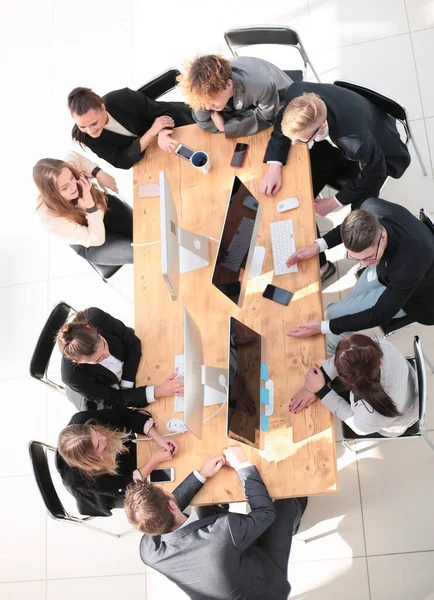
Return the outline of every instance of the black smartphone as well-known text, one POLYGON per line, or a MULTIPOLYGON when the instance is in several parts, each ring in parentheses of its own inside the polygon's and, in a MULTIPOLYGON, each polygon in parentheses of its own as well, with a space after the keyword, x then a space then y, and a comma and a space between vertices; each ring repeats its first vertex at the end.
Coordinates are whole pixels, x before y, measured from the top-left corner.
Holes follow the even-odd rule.
POLYGON ((245 160, 248 147, 248 144, 242 143, 237 143, 235 147, 234 153, 230 165, 231 167, 240 168, 243 166, 245 160))
POLYGON ((271 300, 280 304, 287 306, 289 303, 293 295, 292 292, 283 289, 270 284, 268 284, 263 293, 263 297, 271 300))
POLYGON ((183 158, 187 159, 185 160, 190 160, 191 156, 193 155, 195 151, 188 147, 182 144, 179 144, 175 150, 175 154, 177 154, 183 158))
POLYGON ((148 477, 147 480, 151 483, 171 482, 174 481, 174 468, 159 468, 153 470, 148 477))

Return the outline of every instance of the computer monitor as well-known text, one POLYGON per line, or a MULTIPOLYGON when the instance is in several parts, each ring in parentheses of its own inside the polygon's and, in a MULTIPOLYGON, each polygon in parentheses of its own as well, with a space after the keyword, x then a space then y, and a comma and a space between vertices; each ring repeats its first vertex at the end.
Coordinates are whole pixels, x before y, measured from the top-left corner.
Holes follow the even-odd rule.
MULTIPOLYGON (((231 191, 212 278, 212 283, 231 300, 242 307, 247 281, 253 258, 262 209, 259 203, 252 195, 247 187, 235 176, 231 191)), ((258 276, 261 272, 262 262, 260 263, 258 276)), ((261 255, 266 255, 264 250, 261 255)))
POLYGON ((229 376, 227 418, 227 436, 259 449, 260 439, 260 413, 261 367, 262 345, 262 336, 235 318, 231 317, 229 328, 229 376))
POLYGON ((181 274, 204 267, 209 265, 209 240, 206 236, 194 233, 178 227, 178 222, 176 206, 165 174, 162 170, 159 174, 160 208, 161 254, 161 270, 171 295, 172 300, 176 300, 179 292, 179 279, 181 274))

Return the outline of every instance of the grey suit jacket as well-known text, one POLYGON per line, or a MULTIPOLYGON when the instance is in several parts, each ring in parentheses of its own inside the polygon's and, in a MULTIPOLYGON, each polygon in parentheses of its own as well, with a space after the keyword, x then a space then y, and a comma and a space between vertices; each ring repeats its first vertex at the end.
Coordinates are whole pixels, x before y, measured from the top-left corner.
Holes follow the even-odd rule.
MULTIPOLYGON (((249 516, 233 513, 221 514, 197 520, 180 529, 160 536, 143 535, 140 546, 140 553, 142 561, 166 576, 175 583, 193 600, 250 600, 254 599, 273 600, 286 600, 290 590, 286 576, 271 559, 256 543, 259 537, 265 532, 275 519, 276 509, 255 466, 242 468, 238 473, 251 509, 249 516)), ((192 473, 174 492, 183 510, 202 486, 192 473)))
MULTIPOLYGON (((252 135, 271 126, 278 112, 280 103, 284 102, 287 88, 293 83, 292 79, 276 66, 262 59, 251 57, 239 57, 231 60, 232 66, 232 78, 234 87, 233 108, 226 107, 221 113, 225 121, 224 130, 226 138, 231 138, 252 135)), ((211 111, 205 110, 193 111, 193 117, 200 127, 214 133, 219 133, 211 118, 211 111)))

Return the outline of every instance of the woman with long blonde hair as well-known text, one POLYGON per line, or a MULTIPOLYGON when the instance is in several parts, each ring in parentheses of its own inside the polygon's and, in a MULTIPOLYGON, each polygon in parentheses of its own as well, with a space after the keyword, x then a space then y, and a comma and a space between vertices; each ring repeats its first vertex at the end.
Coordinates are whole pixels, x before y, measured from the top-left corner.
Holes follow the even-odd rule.
MULTIPOLYGON (((98 177, 100 171, 98 167, 90 168, 95 164, 76 153, 71 153, 69 162, 50 158, 40 159, 33 168, 33 179, 40 193, 37 204, 37 213, 43 226, 52 233, 69 243, 76 253, 97 265, 121 265, 133 263, 132 234, 132 208, 115 195, 102 192, 92 181, 92 177, 98 177)), ((108 176, 100 181, 104 188, 112 182, 112 187, 116 187, 113 179, 108 176)))
POLYGON ((126 409, 86 411, 75 414, 67 427, 59 433, 56 464, 64 484, 76 498, 79 511, 83 514, 92 515, 109 515, 112 508, 122 506, 126 488, 133 480, 145 479, 160 463, 169 461, 176 454, 178 447, 175 441, 163 438, 156 430, 156 426, 149 413, 126 409), (136 442, 134 434, 145 434, 156 442, 159 448, 149 460, 141 466, 137 464, 136 442))

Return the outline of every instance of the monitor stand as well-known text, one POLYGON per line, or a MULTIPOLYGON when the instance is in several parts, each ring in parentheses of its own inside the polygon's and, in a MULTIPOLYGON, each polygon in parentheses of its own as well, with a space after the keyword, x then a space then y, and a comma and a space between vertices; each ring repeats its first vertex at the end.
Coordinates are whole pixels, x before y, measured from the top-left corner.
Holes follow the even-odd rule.
POLYGON ((182 274, 202 268, 209 265, 209 240, 206 236, 189 231, 178 227, 178 237, 180 264, 180 273, 182 274))
POLYGON ((227 402, 227 396, 228 374, 228 369, 202 365, 202 383, 204 386, 204 405, 207 406, 227 402))
POLYGON ((262 268, 265 256, 265 247, 261 246, 255 246, 249 273, 249 280, 260 276, 262 272, 262 268))

